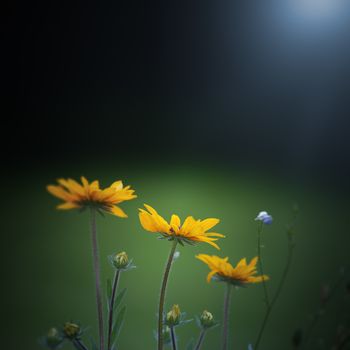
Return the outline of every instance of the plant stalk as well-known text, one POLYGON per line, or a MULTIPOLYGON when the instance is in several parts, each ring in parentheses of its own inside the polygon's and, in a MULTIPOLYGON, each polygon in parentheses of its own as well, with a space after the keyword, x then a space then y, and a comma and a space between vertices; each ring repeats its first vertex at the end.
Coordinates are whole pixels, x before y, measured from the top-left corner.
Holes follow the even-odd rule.
POLYGON ((163 276, 163 278, 161 288, 159 307, 158 316, 158 350, 163 350, 163 317, 166 289, 169 275, 175 252, 176 251, 177 241, 174 239, 170 253, 168 258, 163 276))
MULTIPOLYGON (((258 255, 259 267, 262 275, 264 275, 263 265, 261 251, 261 236, 263 229, 263 224, 261 221, 258 226, 258 255)), ((267 288, 265 280, 263 279, 262 283, 263 285, 265 300, 266 305, 269 310, 270 304, 267 288)))
POLYGON ((83 342, 79 339, 75 339, 73 340, 72 341, 72 342, 74 346, 77 350, 88 350, 88 349, 83 342))
POLYGON ((170 331, 171 335, 172 346, 173 350, 177 350, 176 338, 175 329, 174 327, 170 327, 170 331))
POLYGON ((120 278, 120 273, 121 273, 119 269, 118 268, 115 272, 113 284, 112 288, 112 292, 109 306, 108 325, 108 345, 107 349, 110 350, 111 348, 111 339, 113 327, 113 321, 114 307, 116 294, 120 278))
POLYGON ((203 329, 202 329, 199 336, 197 343, 195 347, 195 350, 200 350, 201 347, 205 337, 206 331, 203 329))
POLYGON ((96 212, 94 208, 90 208, 91 226, 91 236, 92 244, 93 264, 93 268, 95 276, 95 285, 96 299, 98 319, 99 332, 100 348, 99 350, 104 350, 104 336, 103 313, 102 301, 101 282, 100 271, 99 250, 97 237, 96 220, 96 212))
POLYGON ((228 333, 229 317, 230 301, 231 291, 232 287, 230 283, 227 283, 226 288, 226 290, 224 302, 224 310, 223 323, 222 342, 222 350, 227 350, 228 348, 228 333))
POLYGON ((283 274, 280 281, 276 292, 271 302, 268 306, 263 320, 260 328, 256 342, 253 350, 257 350, 260 344, 260 342, 268 320, 272 310, 282 290, 291 265, 294 247, 290 242, 289 244, 288 255, 287 260, 283 274))

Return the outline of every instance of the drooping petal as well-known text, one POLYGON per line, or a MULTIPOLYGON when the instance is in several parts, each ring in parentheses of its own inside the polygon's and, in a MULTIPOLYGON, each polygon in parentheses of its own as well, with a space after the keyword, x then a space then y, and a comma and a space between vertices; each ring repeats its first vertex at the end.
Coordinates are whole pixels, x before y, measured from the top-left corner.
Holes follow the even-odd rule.
POLYGON ((127 215, 120 207, 116 206, 112 206, 109 211, 113 214, 117 216, 123 218, 125 218, 129 217, 127 215))
POLYGON ((155 222, 150 214, 145 211, 141 209, 140 208, 139 216, 140 222, 142 226, 146 231, 153 232, 158 232, 157 226, 156 226, 155 222))
POLYGON ((73 209, 80 208, 80 205, 77 204, 72 202, 67 202, 62 204, 61 204, 57 206, 57 209, 64 210, 68 210, 73 209))
POLYGON ((207 276, 207 282, 210 283, 211 279, 211 278, 218 272, 214 270, 210 272, 207 276))

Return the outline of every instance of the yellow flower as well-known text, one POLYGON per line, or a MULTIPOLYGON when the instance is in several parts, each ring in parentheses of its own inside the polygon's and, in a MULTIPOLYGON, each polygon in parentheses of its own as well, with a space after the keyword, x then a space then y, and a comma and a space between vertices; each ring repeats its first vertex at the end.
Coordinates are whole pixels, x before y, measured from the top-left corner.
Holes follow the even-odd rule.
POLYGON ((177 239, 181 245, 184 242, 191 244, 198 242, 205 242, 213 246, 218 249, 220 249, 218 245, 213 241, 217 241, 219 237, 225 237, 224 235, 213 232, 206 232, 219 223, 220 219, 209 218, 202 221, 200 220, 196 220, 191 216, 186 218, 182 225, 180 219, 177 215, 172 215, 169 223, 162 217, 151 206, 144 204, 147 211, 143 209, 139 209, 140 211, 139 216, 141 224, 145 230, 162 234, 162 236, 170 240, 177 239))
POLYGON ((215 274, 221 280, 231 283, 235 285, 240 286, 250 283, 257 283, 268 280, 270 278, 265 275, 255 276, 257 272, 256 267, 258 256, 252 259, 248 265, 246 259, 246 258, 241 259, 234 268, 228 261, 228 257, 224 258, 221 258, 217 256, 211 256, 204 254, 200 254, 195 257, 207 264, 211 271, 206 278, 209 283, 211 279, 215 274))
POLYGON ((125 201, 130 200, 137 197, 129 186, 123 187, 122 181, 115 181, 109 188, 101 189, 97 180, 89 183, 85 177, 81 177, 82 184, 80 184, 76 181, 72 179, 58 179, 57 181, 59 185, 48 185, 47 190, 53 195, 63 200, 65 202, 57 206, 58 209, 69 210, 69 209, 82 208, 89 206, 97 208, 119 217, 127 217, 123 210, 115 205, 125 201))

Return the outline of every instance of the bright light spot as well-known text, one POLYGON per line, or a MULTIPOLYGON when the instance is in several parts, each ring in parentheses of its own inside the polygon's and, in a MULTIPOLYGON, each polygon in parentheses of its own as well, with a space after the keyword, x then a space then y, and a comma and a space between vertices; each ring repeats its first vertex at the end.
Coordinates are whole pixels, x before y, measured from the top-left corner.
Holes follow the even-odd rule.
POLYGON ((321 20, 334 19, 335 16, 341 14, 342 6, 342 0, 293 0, 292 3, 294 8, 298 15, 306 19, 313 20, 311 19, 317 20, 321 20))

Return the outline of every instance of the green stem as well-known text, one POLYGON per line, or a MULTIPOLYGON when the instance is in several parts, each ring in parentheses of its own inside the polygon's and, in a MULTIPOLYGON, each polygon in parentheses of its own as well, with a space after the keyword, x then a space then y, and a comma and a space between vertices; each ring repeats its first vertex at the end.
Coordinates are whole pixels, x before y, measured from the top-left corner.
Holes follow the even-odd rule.
POLYGON ((232 287, 231 284, 227 283, 226 288, 224 303, 224 310, 223 323, 222 342, 222 348, 223 350, 227 350, 228 348, 228 333, 229 317, 230 301, 231 291, 232 287))
POLYGON ((176 338, 175 329, 174 327, 170 327, 170 331, 171 335, 172 346, 173 350, 177 350, 176 338))
POLYGON ((200 350, 201 347, 205 337, 206 331, 203 329, 202 329, 199 336, 197 343, 195 347, 195 350, 200 350))
POLYGON ((177 242, 178 241, 174 240, 172 246, 166 265, 165 271, 163 277, 161 288, 159 307, 158 318, 158 350, 163 350, 163 314, 165 298, 167 283, 171 267, 173 260, 174 255, 176 250, 177 242))
POLYGON ((73 339, 72 342, 74 346, 77 350, 88 350, 88 349, 83 342, 79 339, 73 339))
POLYGON ((90 212, 91 220, 91 234, 92 244, 93 262, 93 266, 95 277, 95 285, 96 299, 98 318, 99 332, 100 346, 100 350, 104 350, 104 335, 103 314, 102 299, 101 284, 100 271, 99 250, 97 237, 96 220, 96 213, 94 208, 91 208, 90 212))
POLYGON ((116 293, 118 286, 120 278, 120 271, 118 268, 115 272, 115 274, 112 288, 112 292, 109 307, 108 326, 108 345, 107 349, 110 350, 111 348, 111 339, 113 327, 113 320, 114 308, 116 293))
POLYGON ((345 272, 343 275, 339 277, 339 278, 329 293, 328 297, 327 298, 323 303, 323 307, 319 309, 319 310, 314 317, 313 320, 306 331, 301 349, 306 349, 306 347, 308 343, 313 330, 317 324, 327 305, 333 298, 336 293, 337 290, 343 282, 346 277, 346 276, 345 272))
MULTIPOLYGON (((262 275, 264 275, 263 265, 261 253, 261 236, 263 229, 263 223, 261 222, 259 222, 258 227, 258 255, 259 267, 262 275)), ((270 304, 268 293, 266 283, 264 278, 262 282, 263 286, 265 298, 265 302, 268 309, 270 304)))
POLYGON ((262 323, 259 331, 257 339, 255 345, 254 350, 257 350, 259 346, 264 331, 268 320, 272 310, 282 290, 284 284, 289 271, 292 259, 294 246, 290 241, 289 243, 288 256, 284 271, 279 284, 276 292, 271 302, 268 306, 262 323))

